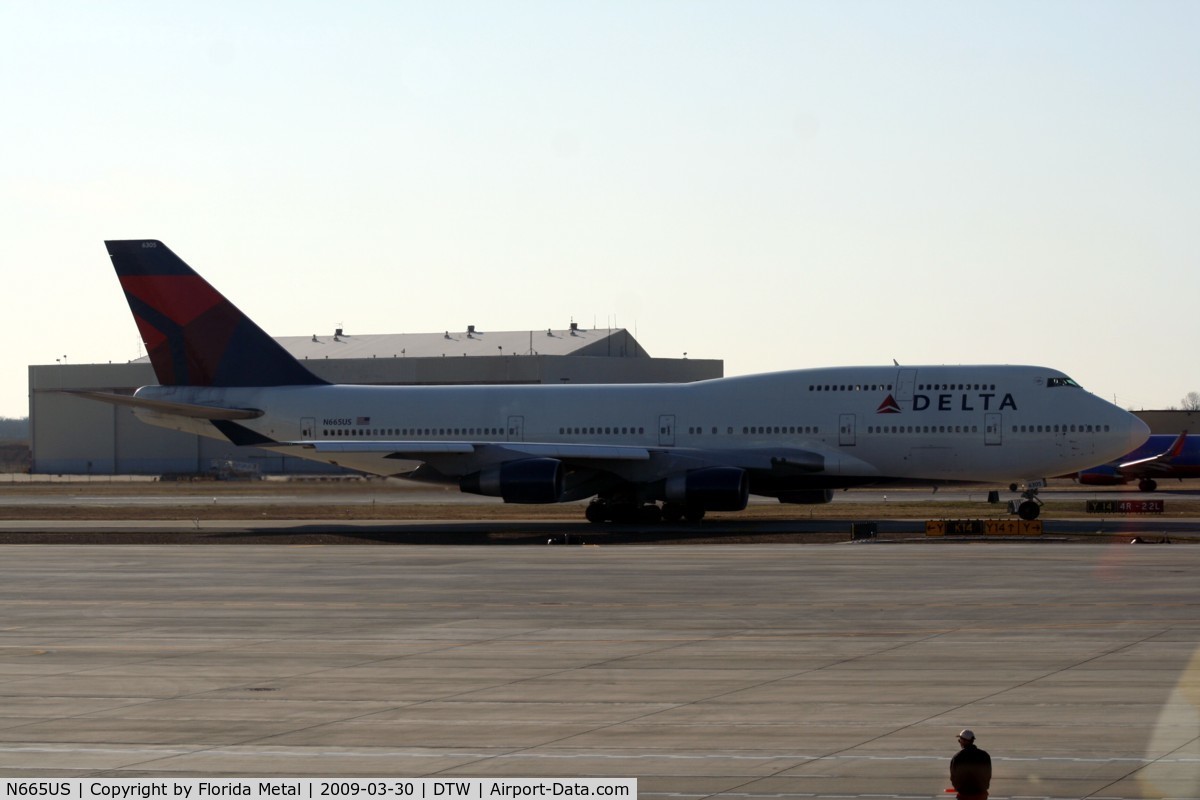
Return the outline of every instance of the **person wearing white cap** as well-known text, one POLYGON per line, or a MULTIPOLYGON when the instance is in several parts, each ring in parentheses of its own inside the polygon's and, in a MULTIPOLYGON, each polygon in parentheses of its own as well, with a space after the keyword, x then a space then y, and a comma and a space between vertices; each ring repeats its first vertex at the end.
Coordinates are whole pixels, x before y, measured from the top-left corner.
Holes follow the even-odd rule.
POLYGON ((969 729, 964 729, 958 733, 958 742, 961 749, 952 758, 950 764, 950 776, 952 785, 957 793, 957 800, 987 800, 992 772, 990 755, 975 745, 975 733, 969 729))

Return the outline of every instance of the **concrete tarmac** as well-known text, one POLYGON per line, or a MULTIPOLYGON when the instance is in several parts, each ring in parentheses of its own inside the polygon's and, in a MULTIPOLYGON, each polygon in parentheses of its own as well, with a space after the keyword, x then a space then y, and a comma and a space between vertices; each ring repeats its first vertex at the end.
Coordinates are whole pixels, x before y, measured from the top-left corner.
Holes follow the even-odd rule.
POLYGON ((0 775, 90 777, 305 776, 403 776, 636 777, 645 798, 941 798, 958 729, 971 726, 994 761, 993 798, 1199 798, 1200 790, 1200 548, 1183 545, 1093 545, 981 541, 966 543, 620 547, 0 545, 0 775))

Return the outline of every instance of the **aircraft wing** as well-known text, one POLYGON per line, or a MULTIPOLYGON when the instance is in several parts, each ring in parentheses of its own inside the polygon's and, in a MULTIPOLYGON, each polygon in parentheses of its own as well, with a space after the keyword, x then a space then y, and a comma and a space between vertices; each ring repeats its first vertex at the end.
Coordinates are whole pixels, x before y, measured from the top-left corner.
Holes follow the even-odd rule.
POLYGON ((749 480, 759 494, 793 498, 826 486, 830 478, 872 479, 880 474, 872 464, 814 443, 811 448, 770 445, 726 449, 515 441, 311 440, 277 441, 232 420, 214 420, 210 422, 234 444, 269 448, 371 474, 442 483, 458 483, 464 491, 502 496, 509 502, 552 502, 593 497, 599 492, 666 483, 668 496, 688 496, 694 475, 697 484, 716 480, 738 500, 731 503, 743 508, 749 480))
POLYGON ((305 441, 278 443, 282 447, 299 447, 298 455, 374 474, 440 481, 451 480, 510 462, 527 461, 533 459, 555 459, 570 467, 590 472, 622 472, 621 465, 646 463, 651 460, 651 452, 645 447, 590 444, 513 442, 352 440, 348 441, 305 441))
POLYGON ((783 447, 765 448, 713 449, 613 445, 578 443, 353 440, 349 441, 305 441, 278 443, 282 446, 299 446, 318 459, 376 474, 397 475, 428 466, 444 477, 460 476, 507 463, 531 459, 555 459, 576 471, 609 476, 617 480, 639 483, 651 482, 689 471, 709 467, 736 467, 754 473, 781 478, 795 478, 821 473, 833 468, 853 474, 874 475, 874 468, 862 461, 849 465, 845 456, 832 457, 816 450, 783 447))
POLYGON ((1116 466, 1117 471, 1122 475, 1128 477, 1138 477, 1163 474, 1172 471, 1173 462, 1183 450, 1187 435, 1185 430, 1174 441, 1166 451, 1153 456, 1121 463, 1116 466))
POLYGON ((280 443, 305 447, 321 455, 360 455, 391 459, 441 463, 447 467, 456 460, 463 462, 463 466, 446 470, 451 473, 468 472, 481 466, 525 458, 552 458, 580 466, 598 466, 600 462, 640 463, 654 471, 666 474, 675 471, 706 466, 735 466, 743 469, 798 474, 822 472, 826 467, 826 457, 821 453, 810 450, 793 448, 713 450, 688 448, 652 447, 574 443, 437 441, 357 441, 309 441, 280 443))

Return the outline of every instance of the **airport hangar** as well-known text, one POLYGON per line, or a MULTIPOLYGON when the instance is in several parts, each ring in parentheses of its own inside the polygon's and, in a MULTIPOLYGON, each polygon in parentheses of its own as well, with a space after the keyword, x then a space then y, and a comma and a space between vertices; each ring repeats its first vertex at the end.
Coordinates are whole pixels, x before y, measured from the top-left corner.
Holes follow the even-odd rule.
MULTIPOLYGON (((651 357, 625 328, 584 330, 572 322, 569 328, 510 332, 482 332, 469 325, 465 331, 427 334, 348 335, 340 328, 334 334, 276 338, 279 343, 318 376, 333 383, 400 385, 614 383, 686 382, 723 377, 723 360, 651 357)), ((29 371, 32 472, 37 474, 183 476, 228 473, 274 475, 331 473, 336 467, 148 425, 137 419, 130 409, 71 395, 71 390, 93 390, 129 394, 139 387, 157 382, 147 356, 127 363, 30 365, 29 371)))

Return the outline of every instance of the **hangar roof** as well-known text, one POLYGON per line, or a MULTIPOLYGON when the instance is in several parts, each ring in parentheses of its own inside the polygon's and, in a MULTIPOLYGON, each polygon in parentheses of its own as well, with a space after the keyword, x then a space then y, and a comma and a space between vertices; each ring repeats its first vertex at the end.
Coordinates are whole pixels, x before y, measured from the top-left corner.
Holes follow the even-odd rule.
POLYGON ((370 334, 340 333, 324 335, 277 337, 277 341, 297 359, 350 359, 412 357, 450 357, 504 355, 556 355, 627 357, 649 357, 628 331, 622 328, 590 330, 575 328, 557 330, 492 332, 474 330, 433 333, 370 334))

